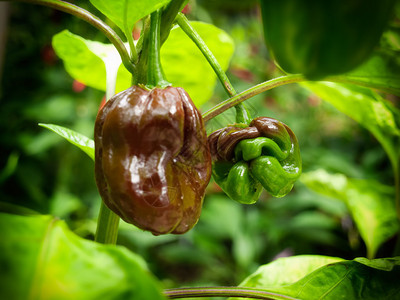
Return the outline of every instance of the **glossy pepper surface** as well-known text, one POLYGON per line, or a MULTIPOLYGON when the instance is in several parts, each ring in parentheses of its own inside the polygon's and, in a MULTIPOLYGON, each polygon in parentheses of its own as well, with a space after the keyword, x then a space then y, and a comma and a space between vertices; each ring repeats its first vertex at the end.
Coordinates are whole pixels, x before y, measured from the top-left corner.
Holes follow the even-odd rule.
POLYGON ((233 126, 222 128, 210 134, 208 138, 213 164, 213 177, 216 182, 229 197, 241 203, 250 204, 255 202, 259 199, 263 186, 272 196, 282 197, 291 191, 294 183, 301 174, 301 158, 297 138, 289 127, 280 121, 266 117, 261 117, 253 120, 247 128, 233 126))
POLYGON ((201 115, 186 92, 180 88, 168 87, 164 89, 156 88, 150 90, 134 86, 112 97, 97 116, 95 127, 95 166, 96 182, 103 200, 107 206, 124 220, 156 235, 170 233, 182 234, 192 228, 199 219, 205 190, 211 175, 211 159, 205 129, 201 115))
POLYGON ((358 66, 368 58, 378 43, 380 38, 392 15, 396 0, 348 0, 344 1, 298 0, 260 0, 265 39, 268 48, 272 53, 279 66, 287 73, 301 73, 312 79, 319 79, 325 76, 347 72, 358 66))

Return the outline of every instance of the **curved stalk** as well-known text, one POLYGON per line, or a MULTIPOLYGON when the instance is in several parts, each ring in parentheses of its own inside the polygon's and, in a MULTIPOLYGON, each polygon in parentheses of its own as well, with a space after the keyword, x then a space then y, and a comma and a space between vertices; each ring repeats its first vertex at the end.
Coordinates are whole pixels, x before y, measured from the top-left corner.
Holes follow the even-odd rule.
MULTIPOLYGON (((237 94, 233 86, 224 71, 215 57, 199 34, 195 30, 191 25, 187 18, 182 13, 178 13, 176 17, 176 22, 189 38, 194 42, 213 69, 225 90, 230 97, 234 96, 237 94)), ((239 103, 235 106, 236 110, 236 123, 242 123, 249 124, 251 120, 250 115, 243 103, 239 103)))
MULTIPOLYGON (((17 1, 41 5, 49 7, 68 13, 77 17, 85 21, 93 26, 102 32, 115 47, 119 53, 121 57, 123 63, 126 68, 130 73, 135 74, 135 68, 133 63, 130 58, 130 56, 123 42, 115 31, 100 19, 86 10, 75 5, 64 1, 58 0, 14 0, 17 1)), ((0 0, 1 2, 6 0, 0 0)))
POLYGON ((161 45, 165 42, 169 35, 170 30, 178 13, 184 8, 185 0, 172 0, 165 8, 162 13, 160 37, 161 45))
POLYGON ((215 57, 209 49, 202 38, 195 30, 191 25, 183 13, 178 13, 176 17, 176 22, 185 33, 196 45, 202 53, 218 77, 225 90, 229 96, 235 96, 236 92, 233 87, 225 73, 215 57))
POLYGON ((237 297, 253 299, 284 300, 296 300, 296 298, 266 291, 247 288, 235 287, 200 287, 196 288, 186 288, 168 289, 164 291, 164 295, 171 299, 187 298, 202 297, 237 297))
POLYGON ((297 75, 288 75, 275 78, 252 87, 224 101, 207 111, 202 115, 205 122, 209 121, 209 120, 230 108, 231 108, 246 100, 247 100, 254 96, 273 88, 292 83, 300 82, 306 80, 304 76, 296 74, 297 75))

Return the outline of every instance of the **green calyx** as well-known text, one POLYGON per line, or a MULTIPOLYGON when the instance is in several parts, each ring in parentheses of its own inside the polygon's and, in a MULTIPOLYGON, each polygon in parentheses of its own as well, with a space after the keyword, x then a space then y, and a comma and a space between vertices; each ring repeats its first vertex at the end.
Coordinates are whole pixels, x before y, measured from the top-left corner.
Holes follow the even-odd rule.
POLYGON ((216 182, 230 198, 244 204, 253 204, 259 199, 263 188, 274 197, 283 197, 291 191, 295 182, 301 174, 301 158, 297 140, 292 131, 284 124, 276 120, 268 118, 259 118, 251 122, 250 127, 244 128, 225 128, 210 135, 209 142, 213 159, 213 177, 216 182))

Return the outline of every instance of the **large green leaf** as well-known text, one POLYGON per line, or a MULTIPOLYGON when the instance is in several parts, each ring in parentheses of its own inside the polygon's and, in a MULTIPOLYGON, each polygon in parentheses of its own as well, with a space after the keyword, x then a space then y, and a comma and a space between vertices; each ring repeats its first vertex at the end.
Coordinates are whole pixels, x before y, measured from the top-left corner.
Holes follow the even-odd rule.
POLYGON ((400 62, 398 54, 398 51, 388 50, 387 51, 375 52, 370 59, 354 70, 348 73, 332 77, 331 80, 339 82, 346 82, 381 90, 391 94, 394 94, 400 96, 400 62))
POLYGON ((170 0, 104 0, 90 0, 91 3, 106 16, 120 28, 126 35, 132 32, 133 27, 138 20, 144 17, 157 9, 162 7, 167 4, 170 0))
POLYGON ((376 181, 372 180, 355 179, 349 178, 342 174, 330 174, 323 170, 316 170, 316 171, 305 173, 301 176, 301 181, 308 187, 318 193, 343 201, 347 206, 367 247, 368 257, 373 258, 380 245, 386 241, 396 233, 399 226, 396 216, 394 198, 394 188, 380 184, 376 181))
POLYGON ((274 288, 294 283, 308 274, 325 265, 343 260, 343 259, 334 257, 315 255, 301 255, 284 258, 281 258, 260 267, 239 285, 245 287, 257 288, 262 287, 263 289, 274 288))
POLYGON ((0 227, 2 231, 2 237, 0 243, 0 264, 2 270, 0 274, 0 290, 3 299, 53 299, 57 300, 70 299, 96 300, 101 299, 150 299, 164 299, 159 284, 148 271, 143 260, 123 247, 104 245, 83 239, 77 236, 68 229, 64 222, 49 216, 32 216, 26 217, 0 213, 0 227))
MULTIPOLYGON (((334 258, 315 256, 300 256, 296 257, 281 258, 267 265, 261 267, 253 274, 248 277, 240 286, 257 288, 289 297, 311 300, 315 299, 324 300, 333 299, 331 300, 344 299, 348 300, 357 299, 399 299, 400 295, 400 287, 398 283, 398 279, 400 275, 400 257, 383 259, 369 260, 361 257, 351 261, 340 261, 340 259, 334 258), (278 281, 273 275, 277 274, 279 271, 278 281), (299 275, 292 277, 292 272, 299 275), (286 275, 290 279, 285 279, 286 275)), ((276 299, 284 299, 284 297, 276 297, 276 299)))
POLYGON ((110 76, 118 70, 118 78, 116 88, 117 92, 124 90, 130 86, 131 76, 121 63, 121 59, 118 52, 112 44, 104 44, 99 42, 87 40, 66 30, 64 30, 53 37, 52 45, 57 55, 63 60, 65 68, 70 75, 75 79, 91 87, 104 91, 106 91, 106 69, 110 76))
POLYGON ((371 132, 382 145, 389 157, 395 170, 398 170, 398 162, 399 148, 398 146, 400 134, 400 130, 396 124, 395 109, 389 104, 378 94, 369 89, 353 85, 348 85, 333 83, 313 83, 310 82, 302 84, 324 100, 332 104, 339 110, 355 120, 371 132))
POLYGON ((52 124, 41 124, 43 123, 39 124, 39 125, 52 131, 64 138, 72 144, 76 146, 82 150, 84 152, 93 160, 94 160, 94 141, 85 136, 70 129, 60 126, 52 124))
MULTIPOLYGON (((84 39, 67 31, 63 31, 53 37, 53 46, 58 56, 62 58, 66 69, 71 76, 91 87, 106 91, 106 66, 110 66, 107 71, 113 67, 119 66, 116 88, 117 93, 129 87, 131 82, 131 75, 124 67, 115 48, 110 44, 104 44, 84 39)), ((213 70, 196 46, 179 27, 174 27, 171 31, 169 37, 161 49, 162 63, 167 78, 174 86, 184 88, 189 94, 196 105, 200 106, 212 97, 217 78, 213 70)), ((222 30, 212 25, 200 22, 190 22, 196 31, 200 34, 223 68, 227 69, 234 50, 234 44, 229 35, 222 30)))
MULTIPOLYGON (((161 57, 162 65, 168 81, 174 85, 184 88, 189 94, 194 102, 198 107, 211 98, 214 90, 217 77, 211 67, 196 46, 179 27, 174 27, 171 31, 169 37, 161 49, 161 57)), ((210 24, 199 22, 192 22, 190 23, 203 39, 220 64, 223 69, 227 70, 231 58, 234 50, 234 43, 230 36, 222 30, 210 24)))

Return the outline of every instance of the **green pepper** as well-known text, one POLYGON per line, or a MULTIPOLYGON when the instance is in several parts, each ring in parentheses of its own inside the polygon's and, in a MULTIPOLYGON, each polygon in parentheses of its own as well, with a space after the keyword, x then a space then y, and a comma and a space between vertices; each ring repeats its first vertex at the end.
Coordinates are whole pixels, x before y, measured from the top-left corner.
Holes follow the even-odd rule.
POLYGON ((106 205, 124 220, 156 235, 170 233, 183 234, 195 225, 199 218, 206 188, 211 176, 211 159, 203 119, 187 93, 182 89, 173 87, 148 89, 137 86, 133 86, 111 98, 99 112, 95 125, 95 175, 99 191, 106 205))
POLYGON ((263 188, 275 197, 282 197, 291 191, 294 183, 301 174, 301 158, 297 138, 289 127, 280 121, 266 117, 261 117, 253 120, 247 128, 232 126, 226 127, 213 132, 208 138, 213 164, 212 174, 215 181, 230 198, 244 204, 251 204, 256 202, 259 198, 263 188))
POLYGON ((311 79, 319 79, 325 76, 347 72, 358 66, 368 58, 377 44, 393 12, 393 8, 396 0, 358 0, 336 1, 306 0, 260 0, 265 40, 268 48, 271 52, 277 63, 287 73, 301 73, 311 79))

